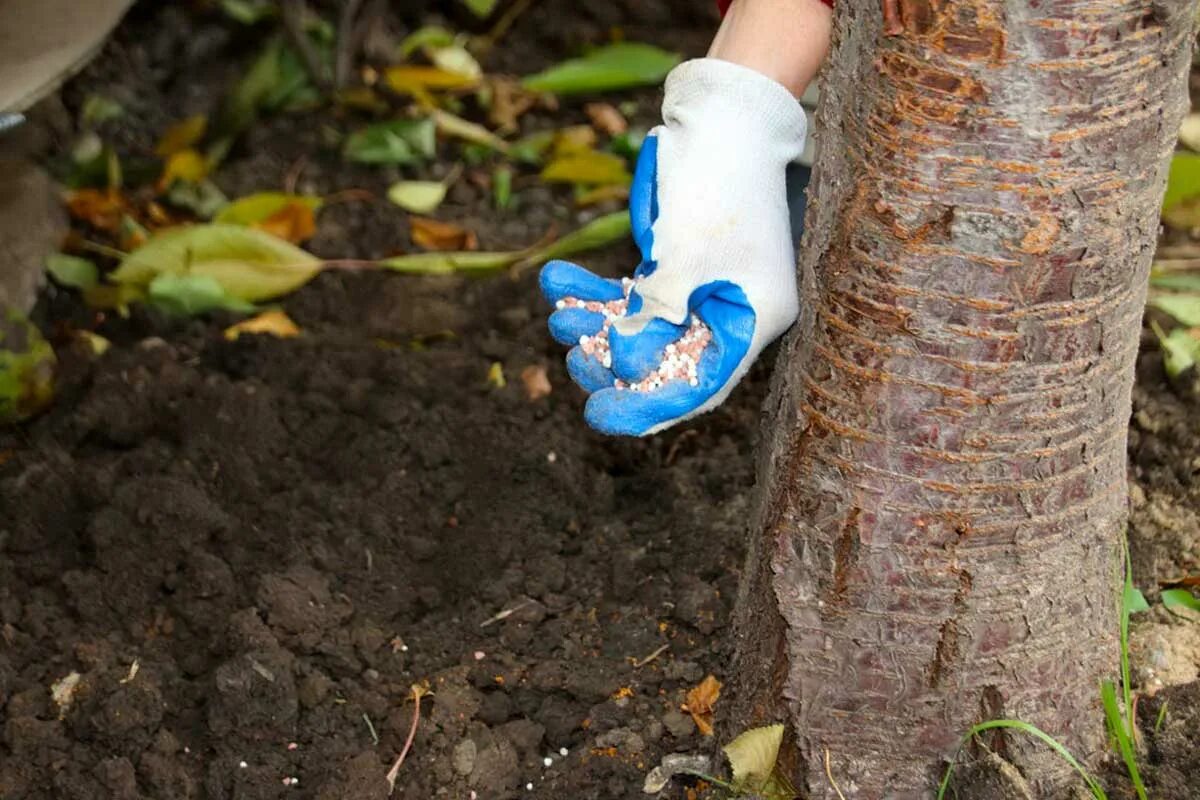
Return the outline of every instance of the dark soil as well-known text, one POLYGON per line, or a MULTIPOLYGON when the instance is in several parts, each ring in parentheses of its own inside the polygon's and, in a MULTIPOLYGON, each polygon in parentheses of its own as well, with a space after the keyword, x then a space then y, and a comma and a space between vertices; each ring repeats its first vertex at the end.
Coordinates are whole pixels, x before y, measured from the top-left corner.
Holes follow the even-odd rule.
MULTIPOLYGON (((306 333, 298 339, 222 338, 226 318, 181 322, 145 312, 98 327, 116 344, 98 360, 66 350, 58 403, 41 419, 0 436, 0 794, 2 800, 384 799, 384 776, 413 725, 412 685, 428 680, 411 753, 400 771, 395 796, 406 798, 635 798, 645 774, 665 753, 709 748, 679 708, 685 691, 710 673, 726 680, 728 615, 739 576, 766 369, 761 367, 725 407, 693 424, 647 441, 602 440, 580 423, 581 401, 546 334, 533 274, 473 281, 343 272, 326 274, 282 303, 306 333), (546 366, 554 393, 528 401, 518 375, 529 365, 546 366), (73 672, 80 676, 70 706, 57 707, 49 687, 73 672), (509 380, 503 389, 485 381, 497 361, 509 380)), ((254 49, 227 27, 197 24, 184 10, 139 6, 102 57, 63 93, 68 110, 100 87, 136 111, 109 133, 127 149, 148 148, 168 122, 211 107, 213 97, 254 49)), ((1181 519, 1168 540, 1159 516, 1134 509, 1134 550, 1145 583, 1196 569, 1200 406, 1186 388, 1167 387, 1154 351, 1144 354, 1130 451, 1141 492, 1181 519)), ((700 1, 579 4, 546 0, 526 14, 487 67, 529 72, 623 27, 627 35, 700 54, 716 16, 700 1)), ((231 195, 271 188, 306 154, 302 188, 324 194, 350 187, 381 191, 397 174, 349 167, 317 145, 321 119, 291 117, 259 125, 216 180, 231 195)), ((579 224, 566 193, 522 184, 519 214, 497 215, 484 190, 462 181, 439 216, 471 224, 486 249, 526 245, 553 224, 579 224)), ((1147 770, 1162 800, 1194 797, 1200 689, 1169 689, 1170 711, 1159 734, 1148 734, 1147 770)), ((314 251, 329 256, 379 256, 408 247, 403 214, 382 201, 331 206, 322 213, 314 251)), ((72 297, 48 289, 39 312, 44 324, 87 316, 72 297)), ((587 260, 610 275, 628 270, 635 253, 620 247, 587 260)), ((580 108, 569 106, 532 126, 584 120, 580 108)), ((644 123, 653 124, 656 95, 637 94, 644 123)), ((1140 707, 1152 728, 1158 699, 1140 707)))

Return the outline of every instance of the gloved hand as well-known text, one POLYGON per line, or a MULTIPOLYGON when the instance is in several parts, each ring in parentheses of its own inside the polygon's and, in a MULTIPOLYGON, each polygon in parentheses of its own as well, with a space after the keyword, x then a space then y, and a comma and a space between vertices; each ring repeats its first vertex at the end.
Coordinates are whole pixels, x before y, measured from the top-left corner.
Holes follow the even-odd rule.
POLYGON ((795 256, 789 221, 785 171, 804 149, 806 119, 800 104, 786 88, 754 70, 715 58, 683 62, 666 79, 662 125, 651 131, 643 145, 631 188, 630 209, 634 239, 644 258, 630 281, 606 280, 563 260, 548 263, 541 272, 542 292, 556 308, 548 323, 557 341, 574 346, 567 356, 568 373, 590 395, 584 415, 588 424, 602 433, 639 436, 654 433, 721 404, 764 347, 790 327, 798 313, 795 256))

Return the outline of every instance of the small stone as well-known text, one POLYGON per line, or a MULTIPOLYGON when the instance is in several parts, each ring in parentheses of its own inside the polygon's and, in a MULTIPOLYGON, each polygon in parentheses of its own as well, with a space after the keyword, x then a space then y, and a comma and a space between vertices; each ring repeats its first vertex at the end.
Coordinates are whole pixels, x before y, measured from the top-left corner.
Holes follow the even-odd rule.
POLYGON ((470 739, 465 739, 454 747, 452 762, 455 769, 459 774, 464 776, 468 775, 473 771, 477 755, 477 748, 475 742, 470 739))

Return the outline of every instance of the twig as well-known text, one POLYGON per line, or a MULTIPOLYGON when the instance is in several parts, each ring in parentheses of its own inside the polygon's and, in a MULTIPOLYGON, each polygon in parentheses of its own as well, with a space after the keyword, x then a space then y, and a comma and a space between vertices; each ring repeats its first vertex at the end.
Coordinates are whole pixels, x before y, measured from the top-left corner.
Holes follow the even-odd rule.
POLYGON ((503 620, 510 616, 518 610, 532 602, 530 599, 526 599, 507 609, 502 610, 490 618, 481 623, 479 627, 487 627, 495 623, 503 620))
POLYGON ((830 764, 830 753, 828 748, 826 747, 824 757, 824 764, 827 777, 831 786, 838 796, 840 800, 845 800, 844 796, 833 777, 830 764))
POLYGON ((305 65, 306 70, 317 85, 323 88, 328 88, 328 81, 319 57, 307 35, 304 22, 307 9, 305 0, 282 0, 280 10, 282 21, 290 43, 297 51, 305 65))
POLYGON ((505 35, 518 18, 531 7, 536 0, 517 0, 497 21, 489 31, 479 41, 478 49, 482 54, 498 43, 505 35))
POLYGON ((420 699, 425 692, 415 683, 411 688, 414 704, 414 712, 412 721, 406 741, 396 760, 385 777, 389 786, 389 796, 393 793, 398 773, 414 741, 417 728, 420 717, 420 699))
POLYGON ((669 649, 670 645, 669 643, 663 645, 644 658, 633 662, 633 667, 638 668, 642 667, 656 659, 656 658, 669 649))
POLYGON ((356 19, 363 0, 345 0, 339 20, 335 53, 334 74, 334 89, 340 89, 345 86, 355 53, 356 19))
POLYGON ((288 168, 285 173, 283 181, 283 188, 285 193, 290 194, 294 194, 299 180, 308 163, 308 158, 306 154, 302 154, 288 168))

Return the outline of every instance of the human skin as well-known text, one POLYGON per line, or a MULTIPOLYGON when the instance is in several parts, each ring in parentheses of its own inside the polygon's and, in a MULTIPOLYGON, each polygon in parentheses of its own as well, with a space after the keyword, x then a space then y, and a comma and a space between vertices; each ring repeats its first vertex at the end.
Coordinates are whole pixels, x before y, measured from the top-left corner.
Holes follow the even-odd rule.
POLYGON ((751 68, 780 83, 799 99, 817 72, 828 53, 833 11, 820 0, 735 0, 729 9, 709 49, 708 56, 751 68))

